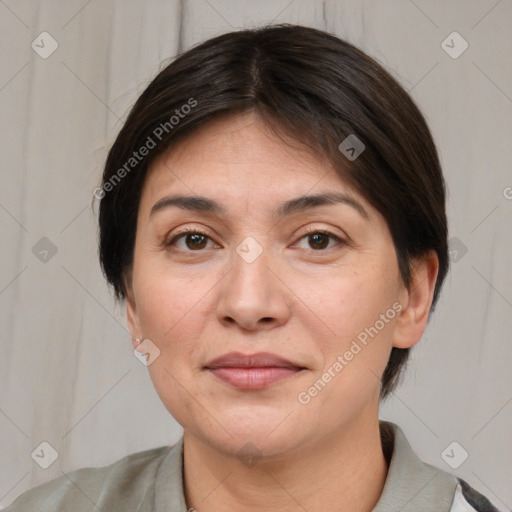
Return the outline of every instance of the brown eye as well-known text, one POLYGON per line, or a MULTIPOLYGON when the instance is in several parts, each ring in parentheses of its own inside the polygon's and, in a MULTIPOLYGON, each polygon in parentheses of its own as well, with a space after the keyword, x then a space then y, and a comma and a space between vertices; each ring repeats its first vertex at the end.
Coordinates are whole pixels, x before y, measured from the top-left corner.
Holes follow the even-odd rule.
POLYGON ((328 246, 329 242, 329 236, 324 234, 325 233, 314 233, 316 234, 309 235, 309 242, 311 247, 315 249, 324 249, 328 246))
POLYGON ((193 250, 200 249, 204 248, 206 245, 207 237, 201 234, 197 233, 193 234, 187 234, 185 237, 185 243, 187 247, 193 250))
POLYGON ((179 249, 188 252, 195 251, 199 251, 207 247, 208 241, 212 240, 205 234, 198 231, 192 230, 187 230, 180 233, 173 237, 166 245, 169 246, 175 246, 179 249))
MULTIPOLYGON (((329 246, 330 241, 332 240, 336 242, 334 245, 344 244, 344 242, 341 238, 327 231, 314 230, 301 237, 301 241, 305 239, 307 240, 308 247, 302 247, 308 249, 312 249, 317 252, 333 247, 333 243, 329 246)), ((296 245, 300 246, 300 242, 296 245)))

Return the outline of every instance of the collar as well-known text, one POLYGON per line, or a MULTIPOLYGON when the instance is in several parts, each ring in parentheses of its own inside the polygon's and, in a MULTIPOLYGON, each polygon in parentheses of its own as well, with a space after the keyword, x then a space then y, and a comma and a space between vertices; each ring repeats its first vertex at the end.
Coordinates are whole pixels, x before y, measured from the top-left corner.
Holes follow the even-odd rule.
POLYGON ((391 457, 387 476, 383 490, 373 512, 389 512, 393 511, 410 512, 420 510, 424 512, 450 512, 455 492, 458 483, 456 477, 435 467, 421 461, 412 449, 403 432, 399 426, 390 422, 380 421, 381 438, 383 442, 384 452, 389 450, 391 457), (391 446, 386 446, 386 440, 391 446))
POLYGON ((184 494, 183 467, 183 435, 171 449, 169 453, 165 458, 159 468, 156 477, 155 502, 155 512, 187 512, 184 494))
MULTIPOLYGON (((384 452, 389 460, 388 473, 383 490, 373 512, 393 512, 399 510, 403 512, 411 512, 419 510, 423 512, 449 512, 457 485, 456 477, 421 461, 412 449, 403 432, 398 425, 385 421, 380 421, 380 429, 384 452)), ((183 435, 172 448, 161 464, 157 474, 155 496, 155 512, 187 512, 184 495, 183 474, 183 435)))

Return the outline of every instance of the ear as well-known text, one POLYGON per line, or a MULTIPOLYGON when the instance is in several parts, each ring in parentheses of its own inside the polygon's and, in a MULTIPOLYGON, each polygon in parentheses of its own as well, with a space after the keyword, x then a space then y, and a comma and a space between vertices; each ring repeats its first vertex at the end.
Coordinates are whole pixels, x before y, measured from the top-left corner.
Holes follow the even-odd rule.
POLYGON ((126 308, 127 324, 131 334, 132 341, 132 345, 135 350, 138 345, 135 339, 142 336, 140 326, 136 305, 132 284, 131 273, 124 278, 126 294, 126 308))
POLYGON ((439 268, 439 261, 436 252, 432 250, 424 255, 414 260, 412 266, 411 271, 412 277, 410 286, 404 289, 403 297, 400 303, 403 307, 398 317, 393 338, 393 346, 402 349, 409 348, 416 344, 420 339, 426 328, 433 299, 434 291, 439 268))

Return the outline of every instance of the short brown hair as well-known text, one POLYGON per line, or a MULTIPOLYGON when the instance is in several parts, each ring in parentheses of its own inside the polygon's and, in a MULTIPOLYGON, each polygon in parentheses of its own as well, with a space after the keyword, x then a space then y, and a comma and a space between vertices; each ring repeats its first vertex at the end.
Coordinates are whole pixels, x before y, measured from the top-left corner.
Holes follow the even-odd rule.
MULTIPOLYGON (((323 31, 297 25, 281 24, 226 33, 208 40, 181 54, 157 75, 137 100, 108 154, 100 190, 99 231, 99 251, 101 267, 118 300, 126 299, 125 277, 132 267, 139 200, 146 175, 152 160, 179 140, 212 119, 228 115, 254 111, 273 129, 289 136, 329 159, 341 177, 349 182, 386 218, 394 243, 401 276, 405 286, 411 285, 411 260, 433 249, 439 258, 439 269, 433 300, 434 307, 449 266, 445 204, 445 185, 435 145, 425 119, 409 95, 379 63, 351 44, 323 31), (340 149, 340 144, 351 134, 364 144, 364 151, 355 159, 349 159, 340 149), (133 156, 140 148, 149 146, 150 138, 154 145, 142 158, 133 156)), ((409 354, 409 349, 393 348, 382 379, 381 398, 386 397, 395 387, 409 354)))

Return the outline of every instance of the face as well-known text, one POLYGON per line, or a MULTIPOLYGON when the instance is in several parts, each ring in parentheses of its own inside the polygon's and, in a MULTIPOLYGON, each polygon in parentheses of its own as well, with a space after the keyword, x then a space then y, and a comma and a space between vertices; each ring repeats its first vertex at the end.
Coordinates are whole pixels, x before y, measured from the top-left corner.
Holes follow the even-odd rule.
POLYGON ((377 415, 381 377, 400 328, 400 318, 408 296, 401 281, 392 238, 383 216, 341 179, 328 163, 305 150, 290 146, 271 133, 255 115, 248 114, 215 121, 156 160, 148 172, 139 207, 133 269, 127 302, 128 322, 133 335, 150 339, 149 350, 159 354, 148 367, 153 384, 164 405, 189 434, 232 455, 249 440, 265 454, 279 454, 328 439, 369 415, 377 415), (199 202, 176 200, 176 196, 206 198, 199 202), (323 196, 317 200, 304 200, 304 196, 323 196))

